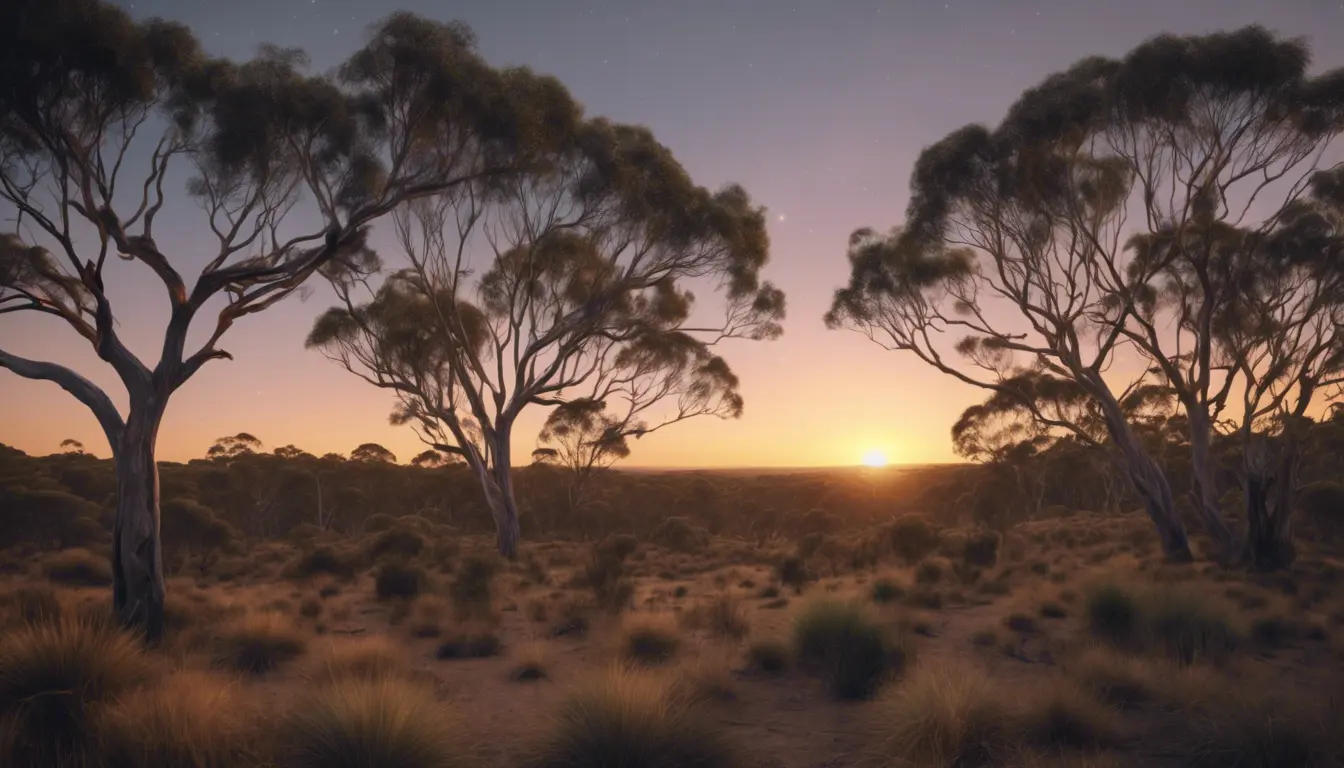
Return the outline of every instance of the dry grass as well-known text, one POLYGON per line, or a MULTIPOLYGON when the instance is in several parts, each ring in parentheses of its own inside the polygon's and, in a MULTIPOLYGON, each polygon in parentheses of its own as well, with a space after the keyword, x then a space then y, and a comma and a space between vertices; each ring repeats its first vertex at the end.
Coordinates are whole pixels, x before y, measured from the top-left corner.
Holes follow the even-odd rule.
POLYGON ((871 697, 890 674, 898 672, 908 663, 910 652, 908 644, 895 642, 888 632, 871 618, 860 603, 828 600, 814 600, 804 607, 794 621, 794 646, 798 661, 826 674, 834 696, 843 699, 861 699, 871 697))
POLYGON ((302 655, 307 645, 307 638, 290 617, 272 611, 248 612, 224 625, 214 640, 214 657, 218 665, 238 671, 259 674, 267 673, 302 655))
POLYGON ((477 764, 475 748, 465 739, 453 716, 434 699, 433 692, 408 680, 386 677, 349 677, 305 692, 294 704, 280 725, 278 765, 282 768, 369 768, 376 766, 391 768, 455 768, 477 764))
POLYGON ((721 728, 699 710, 697 703, 664 677, 615 668, 567 698, 560 706, 551 725, 532 747, 523 764, 526 768, 590 768, 594 766, 620 766, 624 768, 729 768, 746 765, 721 728))
POLYGON ((886 692, 876 703, 869 728, 874 737, 873 750, 879 764, 919 768, 958 768, 998 764, 1001 759, 1015 750, 1009 707, 1002 692, 995 687, 983 669, 963 664, 920 665, 899 685, 886 692))
POLYGON ((107 768, 230 768, 256 765, 259 747, 255 710, 243 699, 241 688, 234 682, 204 672, 184 670, 170 674, 159 684, 133 691, 117 700, 98 719, 100 746, 107 768))
POLYGON ((83 548, 75 548, 56 553, 45 559, 42 566, 44 574, 53 582, 75 586, 101 587, 110 585, 113 580, 110 562, 107 557, 96 555, 83 548))
POLYGON ((682 646, 682 639, 675 623, 666 616, 658 614, 640 614, 627 617, 622 630, 622 652, 626 659, 636 663, 648 665, 657 665, 669 662, 676 656, 682 646))
POLYGON ((154 668, 135 640, 106 623, 68 617, 57 621, 28 626, 6 633, 0 641, 0 766, 85 766, 95 750, 93 723, 98 705, 115 700, 153 678, 154 668))
POLYGON ((370 679, 395 676, 405 672, 406 649, 384 634, 368 637, 330 643, 308 674, 308 678, 318 683, 334 682, 351 678, 370 679))

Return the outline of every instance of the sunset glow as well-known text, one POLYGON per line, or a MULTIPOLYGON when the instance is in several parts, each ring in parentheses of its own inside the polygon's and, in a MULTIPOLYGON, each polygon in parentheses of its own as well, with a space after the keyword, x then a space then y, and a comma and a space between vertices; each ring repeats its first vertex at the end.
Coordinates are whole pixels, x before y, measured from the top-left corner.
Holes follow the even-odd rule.
POLYGON ((882 467, 888 465, 888 460, 886 454, 880 450, 874 449, 866 452, 863 456, 862 462, 865 466, 872 467, 882 467))

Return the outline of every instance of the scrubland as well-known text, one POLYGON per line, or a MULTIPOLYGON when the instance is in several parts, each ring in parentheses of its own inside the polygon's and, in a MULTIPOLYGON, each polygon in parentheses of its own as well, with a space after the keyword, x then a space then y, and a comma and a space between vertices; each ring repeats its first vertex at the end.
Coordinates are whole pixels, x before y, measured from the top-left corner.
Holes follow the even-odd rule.
POLYGON ((110 585, 106 544, 59 548, 20 544, 0 553, 0 764, 12 766, 407 768, 465 766, 914 766, 1332 766, 1344 761, 1344 718, 1333 696, 1344 689, 1344 556, 1322 536, 1304 536, 1292 570, 1263 575, 1206 563, 1165 564, 1143 515, 1076 512, 1012 526, 1005 532, 943 526, 917 513, 819 536, 749 540, 663 526, 643 538, 615 533, 594 541, 532 541, 513 563, 498 558, 490 537, 461 533, 414 515, 395 517, 364 533, 331 533, 304 527, 281 539, 250 542, 216 558, 178 562, 168 579, 166 639, 148 650, 107 621, 110 585))

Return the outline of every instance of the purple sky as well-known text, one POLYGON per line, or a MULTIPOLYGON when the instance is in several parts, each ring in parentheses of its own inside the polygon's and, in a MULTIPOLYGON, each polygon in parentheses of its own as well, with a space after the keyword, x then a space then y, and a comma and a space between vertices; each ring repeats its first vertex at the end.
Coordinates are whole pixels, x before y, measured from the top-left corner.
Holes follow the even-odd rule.
MULTIPOLYGON (((332 66, 356 47, 369 23, 399 7, 437 19, 461 19, 476 29, 484 55, 494 64, 522 64, 558 76, 591 113, 649 126, 703 186, 738 181, 770 211, 773 254, 768 276, 787 292, 790 312, 781 341, 730 347, 726 356, 742 378, 748 411, 740 421, 705 420, 679 425, 636 444, 630 465, 733 466, 855 464, 866 450, 880 449, 896 462, 942 461, 952 457, 948 430, 955 417, 980 394, 848 332, 826 331, 821 320, 834 288, 846 280, 845 240, 857 225, 888 227, 901 219, 911 167, 920 149, 967 122, 996 123, 1019 92, 1087 54, 1119 55, 1156 32, 1199 33, 1259 22, 1282 34, 1309 38, 1319 70, 1344 65, 1344 4, 1334 0, 1182 0, 1115 2, 878 2, 874 0, 650 0, 639 2, 568 0, 397 0, 141 0, 122 4, 138 17, 160 15, 189 24, 212 53, 246 58, 261 41, 303 47, 318 70, 332 66)), ((161 434, 161 459, 182 460, 201 455, 215 437, 246 430, 272 446, 293 443, 313 452, 342 451, 373 439, 406 459, 420 450, 411 432, 386 425, 389 399, 302 346, 313 317, 328 304, 321 290, 305 303, 296 299, 237 325, 222 344, 237 360, 210 364, 174 397, 161 434)), ((61 439, 75 437, 101 456, 108 450, 91 414, 58 388, 0 371, 0 441, 37 454, 56 450, 61 439)), ((0 322, 0 341, 12 352, 70 363, 120 397, 120 386, 77 336, 51 317, 0 322)), ((161 287, 141 265, 120 265, 109 281, 131 348, 149 353, 160 338, 166 304, 161 287)), ((160 238, 188 253, 201 218, 186 206, 160 238)), ((537 422, 525 419, 515 440, 520 461, 530 452, 537 422)))

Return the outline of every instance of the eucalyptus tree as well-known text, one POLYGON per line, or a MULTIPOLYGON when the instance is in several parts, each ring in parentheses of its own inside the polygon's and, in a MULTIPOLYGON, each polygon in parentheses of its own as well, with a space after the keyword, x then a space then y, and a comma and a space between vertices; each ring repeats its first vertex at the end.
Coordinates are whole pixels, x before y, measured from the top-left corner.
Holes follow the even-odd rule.
POLYGON ((605 425, 603 439, 613 443, 698 416, 737 417, 744 407, 737 378, 715 348, 729 339, 768 339, 779 335, 784 295, 760 278, 769 253, 764 214, 734 185, 713 193, 697 186, 646 129, 577 118, 569 126, 570 137, 535 168, 501 181, 489 181, 399 207, 395 214, 399 261, 378 283, 367 270, 331 271, 340 302, 317 320, 308 342, 356 375, 397 395, 393 423, 409 424, 434 449, 463 457, 477 478, 495 522, 500 552, 511 557, 517 552, 520 530, 510 462, 517 420, 527 406, 559 406, 563 415, 585 403, 604 406, 591 415, 605 425), (696 307, 692 287, 722 300, 714 307, 696 307))
POLYGON ((569 474, 567 497, 569 509, 574 509, 581 503, 589 482, 596 473, 627 457, 630 452, 628 423, 634 418, 628 414, 622 419, 608 412, 604 401, 582 398, 564 403, 551 411, 538 437, 539 447, 532 452, 533 461, 557 465, 569 474))
POLYGON ((26 378, 52 381, 90 409, 103 429, 115 459, 118 487, 113 549, 114 605, 124 622, 143 628, 152 642, 161 634, 163 595, 155 441, 171 395, 210 361, 232 357, 219 345, 232 324, 289 297, 322 266, 360 255, 370 225, 407 201, 456 189, 484 177, 513 171, 546 141, 558 86, 522 70, 493 70, 479 58, 467 29, 396 14, 375 28, 368 43, 332 76, 306 76, 301 52, 266 47, 251 61, 238 63, 206 57, 189 29, 160 19, 135 22, 122 9, 100 0, 13 0, 0 5, 0 206, 10 215, 13 231, 0 235, 0 313, 32 312, 74 329, 116 373, 128 393, 129 409, 121 414, 108 393, 69 367, 0 350, 0 366, 26 378), (156 361, 145 361, 124 344, 104 274, 122 260, 137 265, 164 290, 171 310, 156 361), (185 224, 173 186, 185 176, 187 197, 199 207, 192 258, 159 245, 164 227, 185 224), (199 346, 188 347, 189 331, 208 305, 212 319, 199 346))
POLYGON ((861 228, 849 239, 850 282, 838 291, 826 319, 829 326, 855 329, 887 349, 902 351, 960 381, 1015 403, 1043 429, 1065 432, 1090 443, 1098 441, 1098 424, 1156 527, 1164 554, 1173 561, 1192 558, 1185 529, 1177 514, 1170 484, 1126 414, 1125 399, 1149 386, 1146 365, 1124 354, 1126 338, 1119 332, 1131 307, 1115 298, 1130 287, 1107 267, 1124 251, 1124 211, 1130 180, 1116 164, 1091 157, 1085 133, 1061 128, 1074 113, 1057 95, 1074 80, 1092 82, 1109 67, 1099 60, 1090 60, 1022 95, 995 131, 974 124, 954 132, 921 153, 911 177, 911 197, 904 225, 887 233, 861 228))

